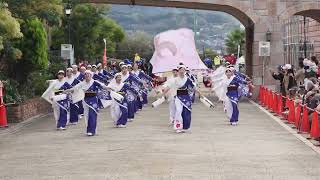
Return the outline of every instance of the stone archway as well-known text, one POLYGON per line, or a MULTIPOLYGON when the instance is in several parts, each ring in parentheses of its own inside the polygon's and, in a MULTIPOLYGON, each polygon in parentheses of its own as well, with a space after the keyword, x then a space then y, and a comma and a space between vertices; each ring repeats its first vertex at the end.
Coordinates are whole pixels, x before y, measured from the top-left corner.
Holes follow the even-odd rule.
POLYGON ((98 3, 121 4, 128 4, 133 1, 137 5, 184 8, 210 10, 225 12, 234 16, 246 27, 247 41, 247 45, 246 49, 247 55, 247 73, 253 77, 254 84, 261 85, 262 80, 263 78, 266 85, 273 85, 272 89, 276 83, 272 78, 268 70, 268 69, 276 66, 276 65, 284 63, 284 51, 282 37, 283 29, 283 24, 285 20, 294 15, 297 15, 303 13, 309 16, 313 15, 314 10, 320 10, 320 0, 289 1, 269 0, 243 0, 239 1, 233 0, 79 0, 84 3, 98 3), (270 58, 267 59, 265 63, 265 67, 263 67, 263 59, 259 57, 259 41, 266 41, 266 33, 268 30, 272 33, 271 44, 271 51, 270 58))
MULTIPOLYGON (((251 76, 253 75, 253 56, 254 34, 254 22, 260 18, 254 14, 250 7, 249 0, 247 0, 236 2, 232 0, 228 0, 220 1, 222 0, 208 1, 190 1, 176 0, 172 1, 160 0, 135 0, 136 5, 150 6, 163 7, 170 7, 183 8, 196 9, 217 11, 224 12, 229 14, 233 16, 237 19, 244 25, 246 33, 246 73, 251 76)), ((130 0, 82 0, 82 2, 98 3, 119 4, 123 4, 127 5, 130 4, 130 0)))

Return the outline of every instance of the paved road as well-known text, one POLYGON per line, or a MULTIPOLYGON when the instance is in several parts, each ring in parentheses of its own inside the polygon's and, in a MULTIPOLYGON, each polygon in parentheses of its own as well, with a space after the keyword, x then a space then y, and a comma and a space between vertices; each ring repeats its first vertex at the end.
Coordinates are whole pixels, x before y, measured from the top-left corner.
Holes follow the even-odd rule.
POLYGON ((147 108, 137 116, 136 120, 128 125, 126 129, 118 129, 112 128, 112 123, 109 117, 109 110, 105 110, 100 114, 99 121, 98 135, 94 137, 86 137, 84 133, 85 124, 82 120, 78 126, 72 126, 66 131, 61 132, 54 129, 55 122, 51 116, 40 119, 13 133, 0 136, 0 179, 43 180, 153 180, 262 180, 320 180, 320 156, 288 132, 250 103, 245 102, 240 104, 241 113, 240 124, 237 128, 229 126, 220 104, 213 112, 200 104, 194 105, 192 127, 192 133, 175 134, 168 125, 167 106, 163 105, 158 109, 147 108))

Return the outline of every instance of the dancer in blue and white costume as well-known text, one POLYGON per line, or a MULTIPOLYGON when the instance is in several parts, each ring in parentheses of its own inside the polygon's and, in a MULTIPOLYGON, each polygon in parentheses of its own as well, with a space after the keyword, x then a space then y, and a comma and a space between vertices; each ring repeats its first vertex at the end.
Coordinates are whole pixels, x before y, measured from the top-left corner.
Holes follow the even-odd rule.
MULTIPOLYGON (((78 69, 76 65, 74 65, 72 66, 73 70, 73 74, 75 75, 75 78, 81 82, 82 81, 85 79, 85 75, 86 67, 82 66, 80 67, 79 72, 78 74, 77 68, 78 69)), ((78 109, 80 117, 82 118, 84 113, 84 110, 82 101, 78 102, 78 107, 79 107, 78 109)))
POLYGON ((144 86, 143 86, 141 90, 142 94, 142 103, 144 106, 148 104, 148 90, 152 88, 152 78, 148 75, 144 73, 140 68, 139 70, 139 66, 137 62, 136 61, 133 65, 133 68, 132 73, 142 81, 144 86))
POLYGON ((131 87, 135 89, 138 93, 138 95, 135 94, 134 107, 134 113, 138 113, 138 111, 141 111, 143 106, 142 102, 142 98, 139 97, 142 97, 142 93, 143 85, 142 81, 133 73, 132 65, 131 64, 127 64, 129 74, 135 79, 136 79, 136 81, 130 81, 131 87), (139 83, 136 83, 137 80, 139 83))
POLYGON ((115 76, 111 73, 107 71, 107 67, 105 66, 104 68, 100 62, 97 66, 99 74, 102 76, 103 76, 108 79, 108 81, 112 80, 114 77, 115 76))
POLYGON ((117 73, 116 75, 115 73, 114 79, 110 82, 111 83, 107 86, 115 92, 125 97, 124 98, 122 101, 121 101, 117 99, 113 98, 113 102, 111 105, 111 115, 114 121, 116 127, 121 128, 127 127, 126 126, 126 124, 128 120, 128 99, 127 99, 129 90, 130 91, 136 91, 132 88, 131 88, 129 84, 125 83, 122 82, 122 77, 121 73, 117 73))
POLYGON ((189 129, 190 129, 191 121, 192 99, 189 93, 190 90, 197 91, 201 97, 201 94, 196 88, 194 83, 187 77, 186 72, 186 67, 182 64, 181 63, 178 67, 178 77, 175 78, 171 83, 166 86, 168 87, 164 89, 163 92, 165 94, 171 89, 169 88, 173 88, 177 89, 177 95, 175 99, 175 105, 176 109, 174 124, 174 130, 178 133, 184 132, 189 129))
POLYGON ((238 103, 239 99, 241 96, 239 95, 245 95, 241 92, 244 92, 241 87, 248 87, 246 86, 241 86, 244 85, 250 84, 252 83, 248 82, 243 78, 239 75, 235 75, 235 71, 233 67, 228 67, 225 72, 226 76, 226 78, 224 82, 224 87, 226 92, 226 96, 224 100, 225 109, 231 125, 237 125, 238 123, 239 114, 238 103))
POLYGON ((177 94, 177 89, 173 88, 175 87, 170 88, 170 85, 174 83, 176 77, 177 79, 178 75, 178 69, 176 68, 172 70, 172 77, 167 80, 164 85, 164 88, 168 88, 169 86, 170 90, 167 93, 167 100, 169 104, 169 122, 170 124, 174 124, 175 116, 176 113, 175 98, 177 94))
POLYGON ((107 95, 105 95, 103 90, 111 90, 107 86, 97 81, 92 78, 92 72, 86 69, 85 74, 85 80, 77 85, 71 89, 64 92, 73 92, 73 96, 75 94, 79 94, 79 92, 84 92, 83 104, 84 108, 84 116, 87 123, 87 135, 89 136, 93 136, 96 134, 97 122, 97 118, 99 110, 100 109, 105 108, 107 103, 103 103, 106 101, 110 101, 111 97, 107 95))
POLYGON ((132 89, 136 89, 136 87, 132 84, 136 84, 140 86, 143 84, 138 80, 130 73, 128 72, 128 68, 126 64, 121 64, 121 78, 123 83, 127 83, 131 88, 131 90, 128 89, 127 92, 126 99, 127 97, 128 109, 128 121, 131 122, 133 121, 135 112, 135 100, 138 95, 140 98, 141 94, 136 90, 137 91, 132 91, 132 89))
MULTIPOLYGON (((79 105, 78 101, 77 103, 70 102, 70 113, 68 117, 68 124, 72 125, 76 125, 78 123, 79 119, 79 105)), ((81 82, 76 78, 74 77, 77 77, 73 75, 73 68, 67 68, 66 73, 66 77, 65 79, 67 83, 73 87, 78 84, 81 82)))
MULTIPOLYGON (((196 85, 197 85, 197 81, 195 80, 197 80, 195 76, 194 75, 190 73, 190 71, 188 67, 186 67, 186 74, 188 78, 190 78, 191 81, 196 85)), ((196 102, 195 101, 195 92, 194 91, 190 91, 189 94, 190 95, 192 99, 192 103, 196 102)))
POLYGON ((56 126, 57 130, 65 130, 67 125, 69 109, 70 101, 70 96, 63 94, 64 90, 72 88, 72 86, 68 84, 65 80, 64 75, 64 71, 60 70, 57 75, 58 79, 56 80, 51 81, 51 82, 47 90, 43 93, 42 98, 43 98, 52 104, 52 106, 54 113, 54 117, 56 121, 56 126))

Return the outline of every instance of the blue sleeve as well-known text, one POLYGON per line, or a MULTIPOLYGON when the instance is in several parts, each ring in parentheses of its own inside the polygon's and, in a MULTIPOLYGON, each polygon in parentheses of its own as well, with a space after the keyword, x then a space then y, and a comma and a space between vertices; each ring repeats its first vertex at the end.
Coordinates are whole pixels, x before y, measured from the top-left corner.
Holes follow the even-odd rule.
POLYGON ((148 75, 141 71, 140 73, 142 77, 148 80, 148 81, 152 81, 152 78, 148 75))
POLYGON ((130 75, 130 79, 136 83, 140 86, 143 86, 143 83, 134 76, 132 75, 130 75))
POLYGON ((134 94, 139 95, 139 92, 135 90, 132 86, 127 84, 127 89, 133 92, 134 94))
POLYGON ((236 82, 239 84, 247 84, 247 82, 245 81, 246 80, 240 77, 236 76, 236 82))

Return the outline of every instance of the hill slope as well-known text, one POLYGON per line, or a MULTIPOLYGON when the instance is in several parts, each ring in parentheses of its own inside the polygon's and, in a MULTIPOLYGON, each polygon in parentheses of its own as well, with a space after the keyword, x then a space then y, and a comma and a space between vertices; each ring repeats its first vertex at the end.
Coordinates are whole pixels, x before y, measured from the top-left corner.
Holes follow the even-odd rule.
POLYGON ((132 8, 132 7, 121 5, 112 5, 111 9, 108 15, 119 23, 128 33, 136 31, 144 31, 154 36, 159 33, 171 29, 176 29, 184 27, 190 28, 199 33, 196 38, 198 47, 211 47, 217 50, 221 49, 224 44, 224 40, 228 32, 236 28, 240 27, 240 22, 230 15, 221 12, 174 8, 150 7, 136 6, 132 8))

